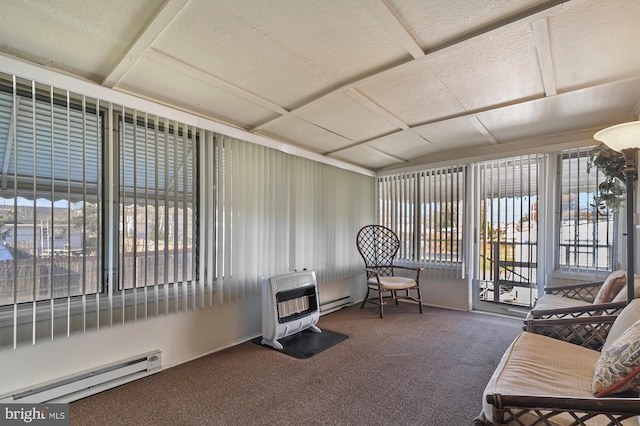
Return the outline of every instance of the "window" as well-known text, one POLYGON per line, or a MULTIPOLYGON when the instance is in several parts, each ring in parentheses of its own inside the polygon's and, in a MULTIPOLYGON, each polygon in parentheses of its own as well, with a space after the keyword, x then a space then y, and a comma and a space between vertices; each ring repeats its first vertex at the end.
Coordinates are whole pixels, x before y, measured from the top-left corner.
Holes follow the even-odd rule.
POLYGON ((605 175, 595 168, 588 168, 590 148, 581 148, 564 151, 561 155, 559 161, 559 185, 560 189, 559 212, 559 241, 557 249, 557 268, 564 270, 609 271, 613 270, 614 248, 614 232, 617 214, 613 212, 599 211, 594 206, 594 198, 598 192, 598 185, 605 180, 605 175))
POLYGON ((379 210, 379 223, 392 229, 398 236, 401 242, 398 259, 430 265, 434 269, 442 268, 449 271, 461 270, 462 256, 463 212, 464 200, 464 167, 454 166, 445 168, 381 177, 378 182, 379 210))
POLYGON ((0 174, 0 305, 23 303, 100 292, 100 260, 98 255, 100 235, 101 176, 102 170, 101 118, 94 102, 53 88, 39 86, 31 82, 2 78, 0 84, 0 156, 2 164, 0 174))
POLYGON ((30 324, 30 337, 35 341, 38 330, 50 328, 52 337, 65 324, 67 334, 74 328, 99 327, 101 323, 123 322, 161 313, 195 308, 197 269, 198 160, 198 131, 191 126, 12 76, 0 75, 0 308, 13 306, 14 344, 26 336, 20 322, 30 324), (81 315, 82 321, 71 321, 72 315, 81 315), (51 326, 35 325, 50 320, 51 326))
MULTIPOLYGON (((30 343, 171 312, 192 310, 219 302, 256 296, 264 275, 304 268, 316 270, 319 282, 348 278, 361 271, 361 262, 352 240, 360 226, 373 220, 375 178, 288 154, 272 148, 240 140, 143 111, 0 73, 0 296, 0 346, 30 343)), ((149 104, 155 113, 167 108, 149 104)), ((185 119, 197 123, 199 119, 184 114, 185 119)), ((132 98, 132 104, 148 104, 132 98)))

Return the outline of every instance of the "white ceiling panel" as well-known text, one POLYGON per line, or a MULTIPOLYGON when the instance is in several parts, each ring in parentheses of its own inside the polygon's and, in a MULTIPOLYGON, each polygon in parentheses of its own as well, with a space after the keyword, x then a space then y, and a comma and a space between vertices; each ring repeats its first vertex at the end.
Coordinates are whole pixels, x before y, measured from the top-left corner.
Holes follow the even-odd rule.
POLYGON ((499 142, 504 142, 527 138, 532 138, 538 135, 548 135, 576 131, 588 128, 601 127, 635 119, 631 113, 638 104, 640 97, 640 77, 633 79, 604 85, 563 94, 549 98, 511 106, 481 113, 478 118, 499 142))
POLYGON ((464 112, 464 108, 443 82, 433 72, 428 62, 423 61, 411 64, 393 72, 386 73, 383 77, 358 85, 358 89, 375 102, 410 125, 414 125, 464 112))
POLYGON ((404 163, 404 161, 390 156, 366 144, 362 144, 354 147, 331 154, 330 157, 338 159, 366 167, 371 168, 371 164, 375 165, 372 169, 379 169, 392 166, 396 166, 404 163))
POLYGON ((50 67, 66 71, 100 83, 109 72, 113 64, 117 62, 140 30, 140 26, 148 22, 160 6, 159 2, 151 0, 144 0, 133 2, 126 0, 114 0, 99 2, 88 2, 84 0, 49 1, 10 0, 2 2, 0 17, 0 50, 25 59, 50 67))
POLYGON ((141 58, 119 83, 121 89, 134 91, 149 98, 208 117, 214 117, 224 122, 245 128, 251 128, 262 122, 274 118, 275 114, 271 111, 184 74, 146 58, 141 58), (160 85, 164 89, 161 91, 156 90, 160 85))
POLYGON ((433 49, 449 43, 463 35, 474 33, 533 7, 545 3, 545 0, 437 0, 426 3, 422 1, 414 1, 392 0, 390 2, 401 18, 411 30, 420 44, 427 52, 433 49))
POLYGON ((488 145, 490 144, 489 140, 483 135, 473 123, 471 119, 466 117, 462 117, 417 127, 413 130, 424 138, 430 141, 433 145, 432 152, 444 151, 465 146, 488 145))
POLYGON ((567 12, 550 18, 550 37, 557 84, 560 89, 567 89, 583 87, 588 84, 601 83, 640 73, 640 0, 620 0, 605 2, 574 0, 567 5, 567 12))
POLYGON ((434 148, 433 144, 425 140, 411 130, 405 130, 380 138, 367 144, 383 152, 388 153, 396 157, 407 160, 433 152, 434 148))
POLYGON ((154 48, 193 66, 287 108, 293 107, 348 80, 365 73, 372 67, 397 61, 408 54, 381 28, 377 27, 366 9, 356 9, 357 3, 330 1, 325 2, 292 0, 273 3, 269 2, 241 1, 217 3, 206 0, 192 0, 153 44, 154 48), (343 45, 345 37, 353 41, 347 46, 343 45))
POLYGON ((312 124, 296 116, 289 115, 273 121, 267 125, 260 128, 260 132, 270 135, 306 148, 322 154, 335 151, 354 143, 343 137, 312 124))
POLYGON ((225 8, 251 25, 255 31, 277 44, 336 81, 346 82, 361 76, 368 75, 375 70, 409 58, 409 54, 362 2, 346 0, 285 0, 271 1, 238 0, 224 3, 225 8))
POLYGON ((205 0, 192 0, 152 45, 155 49, 222 80, 232 83, 243 89, 270 100, 284 107, 294 105, 302 98, 306 98, 334 84, 334 80, 300 58, 243 19, 232 14, 219 4, 205 0))
POLYGON ((639 118, 640 107, 640 0, 322 0, 140 0, 133 2, 126 0, 5 0, 0 18, 0 70, 19 75, 11 56, 165 104, 273 138, 276 146, 295 145, 334 159, 338 158, 371 169, 400 168, 472 157, 479 152, 511 155, 532 140, 544 140, 548 145, 586 143, 581 135, 593 133, 593 129, 639 118))
POLYGON ((433 70, 467 110, 474 110, 544 95, 544 89, 540 75, 536 52, 530 26, 523 25, 497 32, 439 56, 431 62, 433 70))
POLYGON ((355 142, 366 140, 386 134, 398 129, 398 127, 381 117, 346 95, 340 94, 329 98, 325 101, 312 106, 299 113, 300 117, 320 127, 349 139, 355 142))

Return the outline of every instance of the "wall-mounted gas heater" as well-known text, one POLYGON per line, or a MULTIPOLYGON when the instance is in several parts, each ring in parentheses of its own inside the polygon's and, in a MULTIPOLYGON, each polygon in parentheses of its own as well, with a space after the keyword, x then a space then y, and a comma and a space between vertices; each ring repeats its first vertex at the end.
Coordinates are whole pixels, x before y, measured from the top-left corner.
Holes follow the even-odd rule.
POLYGON ((316 276, 314 271, 305 271, 294 272, 263 278, 262 294, 263 298, 262 315, 262 344, 271 346, 279 350, 284 348, 278 340, 306 329, 319 333, 322 331, 314 325, 318 322, 320 312, 316 276))

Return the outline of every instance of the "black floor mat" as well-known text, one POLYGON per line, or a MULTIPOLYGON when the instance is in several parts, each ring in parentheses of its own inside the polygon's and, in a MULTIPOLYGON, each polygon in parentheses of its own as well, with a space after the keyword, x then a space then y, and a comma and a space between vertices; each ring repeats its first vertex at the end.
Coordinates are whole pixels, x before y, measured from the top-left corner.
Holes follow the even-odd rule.
MULTIPOLYGON (((299 359, 307 359, 347 339, 347 335, 342 334, 328 330, 322 329, 322 333, 315 333, 307 329, 300 332, 278 340, 283 346, 283 350, 278 350, 270 346, 262 345, 264 346, 299 359)), ((251 341, 261 345, 262 336, 251 341)))

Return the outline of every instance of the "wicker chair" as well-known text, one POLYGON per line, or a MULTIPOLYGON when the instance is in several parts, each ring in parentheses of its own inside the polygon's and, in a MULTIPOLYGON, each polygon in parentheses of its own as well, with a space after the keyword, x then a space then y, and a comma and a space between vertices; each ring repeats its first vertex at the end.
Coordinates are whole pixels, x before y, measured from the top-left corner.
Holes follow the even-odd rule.
POLYGON ((530 320, 530 332, 522 332, 507 349, 484 392, 483 411, 474 421, 476 426, 505 425, 531 426, 536 425, 558 426, 563 425, 639 425, 640 395, 634 391, 603 397, 594 396, 591 388, 596 362, 605 351, 612 351, 617 339, 630 327, 640 319, 640 300, 635 300, 618 315, 556 319, 530 320), (536 334, 536 329, 543 322, 545 328, 587 327, 592 329, 592 339, 578 345, 562 340, 560 331, 554 339, 536 334))
POLYGON ((381 319, 384 315, 383 307, 390 301, 394 301, 397 305, 399 299, 405 299, 417 302, 421 314, 423 310, 419 282, 421 268, 401 266, 394 265, 394 260, 399 248, 399 239, 391 229, 378 225, 367 225, 360 229, 357 235, 356 242, 358 250, 364 261, 367 280, 367 291, 360 308, 362 309, 367 302, 378 305, 381 319), (396 269, 404 269, 412 272, 413 277, 396 276, 396 269), (371 297, 368 297, 373 290, 376 294, 371 297))

